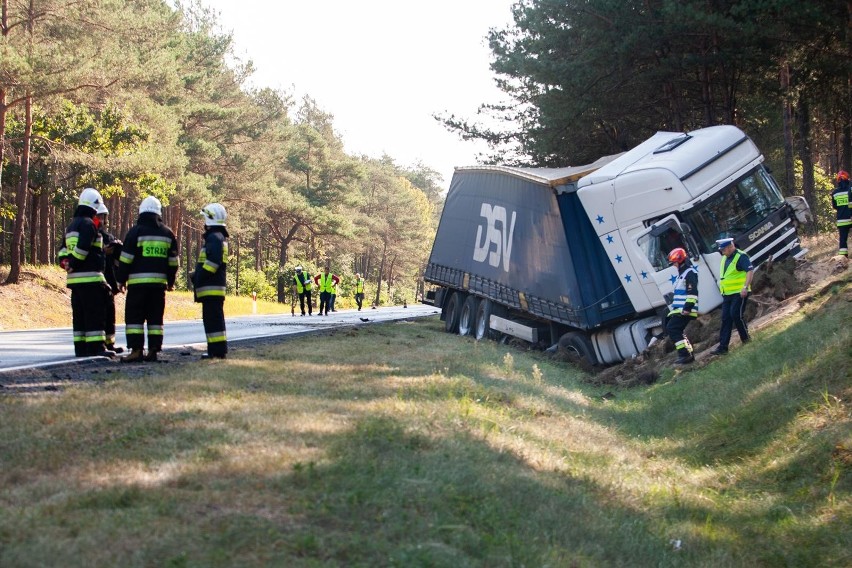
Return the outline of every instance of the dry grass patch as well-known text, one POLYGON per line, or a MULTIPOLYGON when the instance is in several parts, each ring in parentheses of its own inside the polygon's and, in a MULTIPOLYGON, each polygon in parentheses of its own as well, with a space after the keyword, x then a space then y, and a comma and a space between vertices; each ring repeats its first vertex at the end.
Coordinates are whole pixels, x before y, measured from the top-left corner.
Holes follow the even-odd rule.
POLYGON ((797 318, 712 364, 687 374, 667 375, 650 388, 623 389, 591 386, 582 371, 521 350, 446 334, 434 318, 413 323, 385 324, 234 351, 229 359, 163 368, 163 375, 74 386, 55 397, 1 397, 0 448, 0 564, 22 566, 158 565, 323 566, 636 566, 842 565, 850 542, 850 469, 840 449, 851 446, 847 380, 850 304, 842 291, 810 304, 797 318), (817 329, 824 349, 805 360, 790 346, 808 346, 817 329))

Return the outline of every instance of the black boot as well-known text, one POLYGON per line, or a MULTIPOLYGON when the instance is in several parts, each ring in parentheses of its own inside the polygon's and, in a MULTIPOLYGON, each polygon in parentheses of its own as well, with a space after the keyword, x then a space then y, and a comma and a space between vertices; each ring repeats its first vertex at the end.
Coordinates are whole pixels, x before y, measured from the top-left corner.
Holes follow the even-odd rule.
POLYGON ((679 348, 678 351, 679 356, 675 363, 677 365, 683 365, 692 363, 695 359, 692 352, 685 348, 679 348))

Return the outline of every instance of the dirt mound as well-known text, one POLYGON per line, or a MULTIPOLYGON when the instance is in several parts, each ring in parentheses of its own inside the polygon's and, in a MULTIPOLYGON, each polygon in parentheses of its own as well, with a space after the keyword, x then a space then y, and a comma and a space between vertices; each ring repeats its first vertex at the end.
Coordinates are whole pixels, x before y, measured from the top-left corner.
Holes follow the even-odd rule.
MULTIPOLYGON (((763 264, 755 275, 752 288, 753 292, 746 307, 746 316, 750 330, 755 331, 793 313, 802 306, 848 277, 852 264, 847 257, 831 255, 835 243, 824 238, 810 242, 819 248, 803 260, 788 259, 781 262, 763 264)), ((634 386, 654 383, 659 377, 662 369, 673 366, 677 355, 672 344, 667 338, 663 338, 638 356, 619 365, 593 368, 577 357, 576 353, 560 347, 553 355, 554 359, 577 364, 592 373, 591 382, 601 385, 634 386)), ((721 315, 718 309, 700 317, 687 328, 687 334, 694 348, 696 361, 691 367, 701 366, 710 360, 710 352, 717 344, 721 315)), ((735 345, 739 340, 735 332, 731 345, 735 345)))

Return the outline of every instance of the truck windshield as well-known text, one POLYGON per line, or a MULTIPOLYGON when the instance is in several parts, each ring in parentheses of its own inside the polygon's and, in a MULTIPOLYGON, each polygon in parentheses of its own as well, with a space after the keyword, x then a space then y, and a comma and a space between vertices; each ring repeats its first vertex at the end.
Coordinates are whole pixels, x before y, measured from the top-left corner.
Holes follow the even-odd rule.
POLYGON ((717 239, 725 237, 734 237, 742 234, 763 220, 785 202, 775 181, 762 165, 749 174, 723 189, 691 211, 686 212, 684 216, 695 232, 696 241, 704 254, 714 250, 714 244, 717 239))

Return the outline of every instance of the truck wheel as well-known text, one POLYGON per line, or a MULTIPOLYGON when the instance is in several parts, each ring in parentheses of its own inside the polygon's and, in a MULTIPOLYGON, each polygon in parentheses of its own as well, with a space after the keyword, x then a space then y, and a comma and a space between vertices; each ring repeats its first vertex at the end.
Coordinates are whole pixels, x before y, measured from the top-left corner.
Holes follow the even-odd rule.
POLYGON ((566 349, 575 356, 578 360, 591 366, 597 365, 597 360, 593 353, 590 340, 585 334, 578 332, 568 332, 561 336, 558 343, 561 349, 566 349))
POLYGON ((446 305, 445 326, 445 331, 452 333, 456 333, 458 330, 461 309, 464 302, 464 294, 460 292, 452 292, 446 305))
POLYGON ((469 295, 464 302, 459 317, 459 335, 464 336, 473 334, 475 323, 475 319, 479 302, 479 299, 475 296, 469 295))
POLYGON ((493 302, 489 299, 484 299, 479 302, 476 312, 474 334, 477 341, 491 337, 492 334, 490 326, 490 317, 493 310, 493 302))

